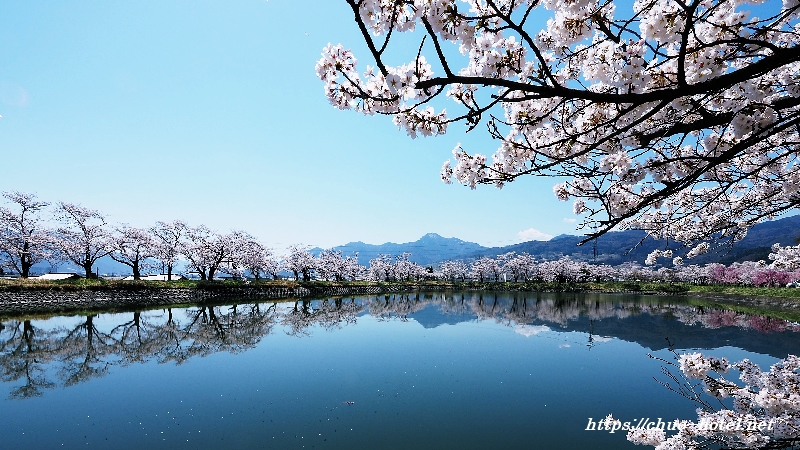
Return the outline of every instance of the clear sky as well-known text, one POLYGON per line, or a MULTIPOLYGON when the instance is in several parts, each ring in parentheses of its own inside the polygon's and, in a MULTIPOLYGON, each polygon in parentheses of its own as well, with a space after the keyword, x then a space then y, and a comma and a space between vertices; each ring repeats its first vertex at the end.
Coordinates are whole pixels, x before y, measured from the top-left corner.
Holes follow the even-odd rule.
POLYGON ((362 70, 370 61, 346 3, 334 0, 276 0, 204 1, 200 0, 76 1, 5 0, 0 5, 0 189, 37 193, 41 200, 74 202, 104 212, 111 222, 150 227, 155 221, 180 219, 221 231, 243 228, 277 250, 297 242, 326 248, 358 240, 373 244, 414 241, 428 231, 489 246, 504 246, 536 237, 535 229, 546 235, 575 234, 571 204, 557 201, 552 193, 553 179, 521 179, 500 190, 485 185, 475 189, 441 183, 438 173, 456 143, 462 142, 468 151, 492 154, 496 146, 481 130, 464 135, 462 124, 452 125, 445 136, 412 140, 386 117, 368 117, 330 107, 313 69, 323 47, 330 42, 355 49, 362 70))

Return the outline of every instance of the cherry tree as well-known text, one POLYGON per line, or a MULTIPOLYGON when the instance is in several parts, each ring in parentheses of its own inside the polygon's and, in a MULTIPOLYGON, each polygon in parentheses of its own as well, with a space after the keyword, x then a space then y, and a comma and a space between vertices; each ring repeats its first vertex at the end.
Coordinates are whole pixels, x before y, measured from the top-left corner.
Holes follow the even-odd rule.
POLYGON ((368 273, 370 278, 376 281, 389 281, 395 278, 394 267, 391 256, 382 254, 369 261, 368 273))
POLYGON ((393 267, 396 280, 403 281, 418 281, 428 275, 427 269, 414 262, 410 261, 411 253, 405 252, 400 255, 396 255, 393 267))
POLYGON ((284 269, 283 262, 275 255, 271 255, 265 259, 263 269, 265 273, 271 276, 274 280, 278 280, 280 278, 280 274, 284 269))
POLYGON ((365 266, 359 264, 358 259, 358 254, 357 252, 352 255, 344 257, 344 276, 352 281, 358 280, 363 278, 367 270, 365 266))
POLYGON ((544 261, 538 265, 538 276, 544 281, 561 283, 578 281, 581 276, 581 271, 582 265, 566 256, 554 261, 544 261))
POLYGON ((346 262, 340 250, 328 249, 322 251, 316 258, 315 267, 321 279, 341 281, 345 278, 346 262))
MULTIPOLYGON (((676 433, 668 437, 662 428, 635 427, 628 431, 627 439, 635 444, 653 446, 658 449, 699 448, 793 448, 800 440, 800 394, 797 389, 800 384, 800 357, 790 355, 771 366, 766 372, 747 359, 732 364, 725 358, 710 357, 698 353, 676 354, 676 362, 660 359, 665 363, 680 370, 680 377, 667 372, 674 381, 682 384, 671 388, 697 403, 698 421, 682 420, 675 422, 676 433), (725 376, 732 370, 739 372, 740 383, 736 383, 725 376), (721 400, 733 398, 731 409, 725 408, 721 400), (701 387, 705 394, 722 404, 723 409, 698 391, 701 387), (699 385, 691 380, 700 380, 699 385)), ((610 415, 605 419, 609 429, 622 424, 610 415)))
POLYGON ((327 280, 342 281, 346 279, 355 280, 364 274, 365 268, 358 263, 358 257, 357 253, 352 256, 343 256, 340 250, 328 249, 323 251, 316 257, 315 268, 321 278, 327 280))
POLYGON ((735 269, 735 270, 738 275, 738 280, 739 284, 748 285, 753 285, 754 280, 758 273, 766 269, 768 265, 763 261, 746 261, 739 263, 732 263, 730 267, 735 269))
POLYGON ((526 281, 534 274, 536 266, 536 259, 527 253, 516 254, 515 252, 510 252, 498 256, 498 259, 501 263, 503 272, 511 275, 514 282, 522 281, 526 281))
POLYGON ((693 264, 691 265, 677 267, 677 271, 676 278, 682 281, 695 284, 706 284, 711 278, 711 271, 713 268, 707 265, 703 266, 693 264))
POLYGON ((303 281, 310 281, 315 268, 315 258, 310 252, 310 247, 301 244, 299 245, 294 245, 289 248, 289 253, 285 256, 283 264, 285 269, 292 272, 295 278, 297 282, 302 274, 303 281))
POLYGON ((201 280, 213 280, 218 271, 222 268, 223 263, 228 262, 231 258, 234 246, 228 236, 222 235, 211 230, 204 225, 200 225, 196 227, 187 229, 185 235, 181 248, 181 253, 188 261, 190 268, 200 276, 201 280))
POLYGON ((50 234, 42 222, 40 212, 50 204, 38 201, 35 195, 16 191, 12 191, 1 194, 14 205, 14 210, 0 206, 0 268, 4 265, 9 266, 23 278, 27 278, 33 265, 46 259, 52 255, 50 234))
POLYGON ((589 273, 588 277, 593 281, 599 282, 604 281, 610 281, 618 278, 619 274, 617 268, 614 267, 607 264, 587 264, 586 267, 589 273))
POLYGON ((760 2, 757 7, 739 0, 636 0, 628 4, 606 0, 529 1, 515 0, 346 0, 373 62, 361 72, 354 53, 341 45, 327 45, 315 68, 330 102, 337 108, 392 116, 395 123, 412 137, 444 134, 452 122, 464 123, 470 131, 483 124, 498 144, 491 157, 458 144, 442 169, 442 179, 475 188, 479 184, 503 185, 525 175, 558 177, 553 191, 560 200, 571 200, 590 241, 614 228, 634 228, 690 246, 689 257, 708 251, 707 239, 739 240, 753 224, 793 209, 800 203, 800 166, 797 161, 800 132, 800 2, 760 2), (400 32, 419 37, 414 58, 395 61, 409 42, 400 32), (537 18, 549 18, 545 26, 537 25, 537 18))
MULTIPOLYGON (((235 247, 232 258, 233 262, 231 267, 236 267, 240 270, 246 270, 257 280, 261 279, 262 275, 272 275, 276 280, 280 269, 271 249, 267 248, 254 237, 244 232, 234 233, 236 237, 235 241, 235 247)), ((244 275, 240 273, 235 274, 231 275, 244 275)))
POLYGON ((470 264, 470 274, 471 278, 476 279, 481 282, 483 282, 487 279, 493 277, 494 281, 498 281, 500 269, 497 260, 487 257, 482 257, 475 260, 470 264))
POLYGON ((175 266, 180 259, 182 244, 189 226, 179 219, 169 223, 158 221, 150 230, 155 242, 153 258, 161 263, 162 269, 166 269, 167 280, 171 281, 172 273, 175 266))
POLYGON ((453 281, 459 280, 464 281, 468 275, 469 271, 467 264, 462 261, 449 261, 449 260, 440 264, 440 269, 443 278, 453 281))
POLYGON ((141 280, 142 269, 150 268, 146 261, 156 255, 156 242, 151 234, 146 230, 124 225, 117 228, 109 237, 109 245, 112 250, 108 255, 117 262, 127 265, 131 268, 134 280, 141 280))
POLYGON ((796 246, 789 246, 783 247, 777 243, 772 246, 772 253, 769 254, 769 259, 773 261, 770 267, 788 270, 795 270, 800 268, 800 245, 796 246))
POLYGON ((95 277, 92 268, 97 260, 113 251, 105 217, 98 211, 86 208, 80 205, 63 202, 58 202, 56 216, 62 226, 56 229, 53 241, 62 257, 82 267, 87 278, 95 277))

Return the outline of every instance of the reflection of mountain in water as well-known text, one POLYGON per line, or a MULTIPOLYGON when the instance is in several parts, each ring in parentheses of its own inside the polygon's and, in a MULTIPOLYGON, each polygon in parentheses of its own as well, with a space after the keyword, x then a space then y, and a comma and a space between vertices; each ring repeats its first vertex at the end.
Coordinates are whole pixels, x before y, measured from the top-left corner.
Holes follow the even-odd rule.
POLYGON ((440 304, 442 308, 453 308, 459 311, 468 308, 479 318, 492 319, 510 326, 521 325, 539 326, 545 325, 556 331, 574 331, 587 333, 594 336, 609 336, 635 343, 653 350, 668 348, 667 337, 678 348, 713 348, 725 346, 737 347, 749 351, 781 358, 787 355, 800 353, 800 341, 793 335, 800 330, 800 325, 785 320, 687 304, 676 297, 660 297, 627 295, 507 293, 466 293, 458 298, 440 304))
POLYGON ((415 312, 410 317, 424 327, 430 329, 445 325, 455 325, 459 323, 472 321, 476 321, 476 315, 471 313, 461 313, 443 314, 441 310, 432 305, 432 306, 426 308, 415 312))
MULTIPOLYGON (((800 325, 782 320, 684 304, 673 298, 572 294, 502 293, 466 292, 453 294, 386 295, 345 299, 301 300, 296 302, 197 307, 114 314, 102 322, 114 324, 99 329, 94 315, 76 318, 70 326, 51 325, 45 320, 25 318, 11 319, 0 323, 0 376, 4 382, 23 383, 12 390, 11 397, 24 398, 42 395, 44 390, 60 385, 68 386, 106 375, 111 367, 154 361, 181 364, 196 356, 204 356, 220 352, 238 353, 250 349, 277 329, 290 335, 309 336, 313 327, 333 330, 355 324, 359 316, 368 314, 380 320, 415 320, 426 328, 477 320, 493 320, 529 336, 546 330, 583 332, 592 337, 611 336, 653 349, 665 348, 667 336, 678 348, 708 348, 731 346, 777 357, 800 353, 800 341, 794 335, 800 325)), ((55 323, 66 323, 62 317, 55 323)))
MULTIPOLYGON (((707 349, 728 346, 741 348, 748 351, 783 358, 790 354, 797 354, 800 350, 800 344, 794 336, 788 339, 785 333, 794 333, 793 331, 777 332, 766 332, 732 326, 711 329, 699 324, 687 325, 667 313, 653 315, 649 314, 634 315, 622 320, 603 320, 593 321, 584 317, 572 322, 560 330, 585 332, 600 336, 612 336, 622 340, 633 342, 655 351, 668 347, 667 337, 675 348, 689 348, 707 349)), ((783 322, 778 319, 772 319, 778 322, 783 322)))

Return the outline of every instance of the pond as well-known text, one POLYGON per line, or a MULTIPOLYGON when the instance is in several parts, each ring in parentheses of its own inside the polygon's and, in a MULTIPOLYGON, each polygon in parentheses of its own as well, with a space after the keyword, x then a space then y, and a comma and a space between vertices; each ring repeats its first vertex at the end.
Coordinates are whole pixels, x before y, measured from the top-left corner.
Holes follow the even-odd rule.
POLYGON ((18 449, 62 448, 173 449, 260 448, 291 449, 422 449, 639 448, 627 442, 623 432, 587 431, 587 426, 611 413, 622 421, 696 419, 695 404, 661 386, 663 363, 647 355, 670 359, 669 340, 677 351, 693 349, 735 360, 749 358, 763 367, 800 350, 800 325, 793 321, 704 306, 689 298, 625 295, 486 292, 437 292, 416 294, 201 306, 132 312, 46 317, 0 318, 0 420, 3 424, 3 447, 18 449))

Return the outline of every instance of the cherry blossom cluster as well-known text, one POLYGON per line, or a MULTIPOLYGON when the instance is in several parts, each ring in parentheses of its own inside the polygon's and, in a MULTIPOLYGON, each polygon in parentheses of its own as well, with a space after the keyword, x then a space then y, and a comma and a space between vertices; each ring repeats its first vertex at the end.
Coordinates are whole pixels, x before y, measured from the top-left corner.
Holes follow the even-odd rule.
MULTIPOLYGON (((683 392, 699 405, 697 422, 685 420, 676 424, 677 432, 669 437, 661 428, 636 428, 628 431, 627 439, 635 444, 653 446, 657 449, 688 448, 703 448, 713 444, 727 448, 788 448, 800 439, 800 357, 791 355, 775 364, 766 372, 747 359, 735 363, 697 353, 677 355, 677 363, 668 363, 678 366, 686 382, 683 392), (715 409, 712 404, 703 398, 703 394, 718 399, 732 399, 732 408, 715 409), (724 378, 731 369, 737 371, 743 386, 724 378), (704 394, 695 391, 692 379, 701 380, 704 394)), ((610 415, 608 420, 615 421, 610 415)))
POLYGON ((501 324, 513 324, 522 325, 541 322, 567 327, 577 321, 593 320, 620 319, 637 316, 674 317, 678 322, 691 326, 714 329, 733 327, 763 333, 800 333, 800 324, 778 318, 749 314, 717 308, 684 304, 667 304, 656 299, 640 299, 632 301, 618 300, 611 302, 597 302, 579 298, 569 300, 543 297, 522 292, 514 296, 514 300, 496 302, 497 296, 483 291, 460 292, 458 301, 442 297, 440 307, 444 312, 474 315, 481 319, 489 319, 501 324), (531 295, 536 301, 525 301, 526 295, 531 295))
POLYGON ((334 281, 353 280, 363 279, 366 268, 358 263, 358 254, 344 257, 341 250, 328 249, 320 252, 316 259, 315 268, 321 279, 334 281))
POLYGON ((769 259, 773 261, 771 265, 773 268, 782 269, 789 271, 794 271, 800 269, 800 245, 796 246, 789 246, 783 247, 777 243, 772 246, 772 252, 769 256, 769 259))
POLYGON ((20 192, 2 192, 3 197, 17 207, 13 209, 0 206, 0 274, 4 268, 10 268, 21 276, 27 277, 33 265, 52 258, 54 253, 51 236, 43 222, 40 212, 50 204, 37 201, 34 195, 20 192))
POLYGON ((65 202, 50 203, 38 201, 35 195, 13 191, 2 193, 11 207, 0 207, 0 269, 11 269, 24 279, 31 275, 31 268, 34 264, 46 262, 53 268, 65 262, 70 262, 82 268, 88 278, 96 275, 94 268, 99 259, 107 256, 129 267, 135 279, 140 279, 142 275, 159 269, 171 279, 175 266, 184 262, 189 272, 195 273, 202 279, 213 279, 218 273, 223 272, 235 277, 241 277, 246 272, 257 279, 264 275, 278 277, 281 270, 280 260, 253 236, 241 230, 223 234, 213 231, 203 225, 192 227, 182 221, 164 222, 160 221, 150 228, 137 228, 125 224, 111 225, 101 212, 76 204, 65 202))
MULTIPOLYGON (((691 264, 683 264, 679 257, 673 258, 671 266, 654 268, 655 259, 647 259, 645 265, 629 262, 614 266, 574 260, 568 257, 562 257, 556 260, 538 260, 529 254, 512 252, 499 255, 495 258, 485 257, 477 258, 469 262, 447 260, 441 263, 435 275, 441 279, 453 281, 512 281, 516 282, 531 281, 558 282, 562 283, 619 280, 635 282, 672 282, 677 281, 700 285, 711 284, 769 287, 779 287, 796 282, 800 282, 800 268, 789 270, 776 261, 771 264, 761 261, 736 262, 727 266, 719 263, 711 263, 703 265, 691 264)), ((657 250, 658 256, 671 257, 671 251, 667 250, 663 251, 657 250)))
POLYGON ((368 280, 377 281, 419 281, 424 279, 433 278, 434 275, 426 268, 410 260, 411 254, 406 252, 399 255, 393 256, 387 255, 379 255, 369 261, 369 266, 366 271, 368 280))
POLYGON ((689 246, 688 258, 709 251, 708 240, 739 241, 754 223, 776 217, 800 204, 800 166, 797 162, 800 122, 800 4, 796 1, 771 2, 734 0, 639 0, 621 4, 607 0, 525 1, 503 0, 347 0, 374 64, 360 74, 353 53, 340 45, 326 47, 316 69, 332 105, 369 114, 388 114, 412 136, 444 133, 448 123, 463 122, 471 130, 483 123, 498 145, 492 153, 467 151, 460 144, 440 172, 445 183, 454 180, 474 189, 479 183, 501 186, 523 175, 560 177, 553 191, 560 200, 571 200, 589 240, 613 229, 643 229, 656 238, 668 238, 689 246), (420 37, 415 59, 394 64, 395 46, 407 46, 406 34, 420 37), (545 27, 535 26, 537 17, 548 18, 545 27), (446 114, 442 104, 450 101, 451 113, 446 114))
POLYGON ((557 260, 548 260, 537 261, 531 254, 510 252, 499 255, 495 258, 485 257, 476 258, 468 263, 461 261, 445 261, 440 264, 435 276, 444 280, 459 281, 497 282, 502 281, 525 282, 523 281, 568 282, 607 281, 622 278, 625 269, 615 267, 605 264, 593 264, 583 261, 575 261, 568 257, 563 257, 557 260))
POLYGON ((357 60, 349 50, 345 50, 341 45, 334 46, 329 44, 323 51, 323 56, 316 65, 317 76, 325 83, 326 94, 331 104, 340 109, 353 109, 368 115, 377 114, 394 114, 394 122, 401 128, 405 129, 410 136, 415 137, 419 134, 426 136, 442 134, 446 131, 447 122, 445 110, 437 113, 429 106, 422 106, 423 102, 430 97, 430 90, 415 89, 416 83, 430 78, 432 74, 431 67, 422 55, 410 63, 396 67, 391 67, 378 70, 369 66, 362 75, 357 70, 357 60))

